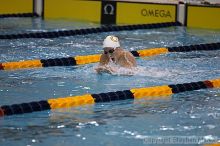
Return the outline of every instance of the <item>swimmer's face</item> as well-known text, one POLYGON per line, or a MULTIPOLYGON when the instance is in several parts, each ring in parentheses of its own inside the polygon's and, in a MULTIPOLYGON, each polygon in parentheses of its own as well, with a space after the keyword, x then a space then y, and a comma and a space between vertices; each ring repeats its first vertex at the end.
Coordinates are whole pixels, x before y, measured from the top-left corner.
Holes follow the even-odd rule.
POLYGON ((112 55, 114 52, 114 48, 109 47, 105 47, 107 48, 104 48, 104 54, 109 55, 107 56, 112 57, 112 55))

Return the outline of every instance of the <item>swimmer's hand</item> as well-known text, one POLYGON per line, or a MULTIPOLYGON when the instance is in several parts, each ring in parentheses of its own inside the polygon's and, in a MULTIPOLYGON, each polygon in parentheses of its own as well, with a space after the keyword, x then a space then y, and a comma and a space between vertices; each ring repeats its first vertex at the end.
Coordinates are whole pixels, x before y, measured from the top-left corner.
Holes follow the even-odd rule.
POLYGON ((96 72, 99 73, 110 73, 111 74, 116 72, 115 68, 108 66, 97 66, 99 67, 95 68, 96 72))

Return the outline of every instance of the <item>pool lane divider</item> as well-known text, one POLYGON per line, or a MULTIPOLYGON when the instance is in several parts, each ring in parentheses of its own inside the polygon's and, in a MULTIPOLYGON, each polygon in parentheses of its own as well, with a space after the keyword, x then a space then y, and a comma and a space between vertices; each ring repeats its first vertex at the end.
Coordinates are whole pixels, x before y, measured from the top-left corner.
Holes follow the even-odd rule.
POLYGON ((175 26, 181 26, 181 23, 179 22, 166 22, 164 23, 159 23, 145 24, 127 25, 123 25, 119 26, 115 25, 116 26, 108 25, 104 25, 100 27, 92 28, 81 29, 71 30, 63 30, 47 32, 28 33, 20 34, 1 35, 0 34, 0 39, 12 39, 31 38, 55 38, 69 36, 82 35, 98 33, 105 32, 120 31, 124 31, 124 30, 128 31, 131 30, 146 29, 161 28, 175 26))
MULTIPOLYGON (((14 62, 8 62, 0 63, 0 70, 13 70, 17 69, 34 68, 50 67, 55 66, 73 66, 86 64, 99 62, 101 55, 102 54, 95 54, 93 55, 79 56, 64 58, 47 59, 31 60, 22 61, 14 62)), ((206 50, 204 51, 213 50, 219 50, 220 48, 220 43, 212 43, 208 44, 202 44, 186 46, 171 47, 163 48, 156 48, 140 50, 130 52, 136 57, 147 57, 156 55, 163 54, 170 52, 182 52, 197 51, 206 50)))
POLYGON ((214 144, 206 144, 203 146, 220 146, 220 143, 216 143, 214 144))
POLYGON ((4 18, 15 17, 38 17, 40 16, 36 13, 15 13, 13 14, 2 14, 1 13, 0 18, 4 18))
POLYGON ((168 97, 173 94, 178 93, 202 89, 211 88, 216 88, 220 87, 220 78, 218 79, 210 80, 187 83, 179 84, 166 85, 150 87, 139 88, 135 88, 128 90, 112 92, 103 93, 95 94, 87 94, 83 95, 66 97, 49 99, 47 100, 36 101, 27 103, 16 104, 10 105, 4 105, 0 107, 0 116, 7 116, 11 115, 29 113, 53 109, 64 108, 79 107, 77 106, 89 105, 97 103, 108 102, 120 100, 135 99, 139 99, 143 98, 144 99, 151 100, 160 99, 159 97, 162 96, 161 99, 163 98, 164 100, 164 95, 168 97))

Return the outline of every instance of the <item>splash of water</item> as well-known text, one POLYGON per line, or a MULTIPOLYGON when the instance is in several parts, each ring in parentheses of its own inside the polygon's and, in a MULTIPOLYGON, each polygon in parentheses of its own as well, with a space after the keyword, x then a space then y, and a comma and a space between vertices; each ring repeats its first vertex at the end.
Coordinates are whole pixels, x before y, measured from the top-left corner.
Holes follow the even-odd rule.
MULTIPOLYGON (((158 78, 159 77, 171 76, 173 74, 173 70, 172 72, 168 70, 161 70, 158 68, 151 68, 139 66, 138 67, 128 68, 121 67, 117 65, 113 64, 108 64, 110 65, 106 65, 105 68, 105 69, 107 69, 100 73, 108 73, 114 75, 119 75, 132 76, 136 75, 134 76, 146 76, 158 78)), ((99 67, 94 67, 94 71, 95 70, 99 67)))

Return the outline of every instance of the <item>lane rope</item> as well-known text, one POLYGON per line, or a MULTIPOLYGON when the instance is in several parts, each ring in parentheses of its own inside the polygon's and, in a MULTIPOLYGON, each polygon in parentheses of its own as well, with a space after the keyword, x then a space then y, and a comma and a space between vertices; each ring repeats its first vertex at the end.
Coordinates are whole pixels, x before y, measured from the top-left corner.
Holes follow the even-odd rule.
POLYGON ((220 146, 220 143, 216 143, 214 144, 206 144, 203 146, 220 146))
POLYGON ((79 107, 77 106, 89 105, 101 102, 108 102, 120 100, 135 99, 140 99, 142 98, 150 100, 160 99, 160 97, 164 99, 164 96, 169 97, 170 95, 183 92, 196 90, 210 88, 219 88, 220 86, 220 78, 216 79, 188 83, 178 84, 166 85, 150 87, 139 88, 135 88, 128 90, 112 92, 103 93, 95 94, 88 94, 76 96, 72 96, 59 98, 54 98, 46 100, 37 101, 26 103, 17 104, 9 105, 4 105, 0 107, 0 116, 7 116, 11 115, 29 113, 53 109, 64 108, 79 107))
POLYGON ((220 146, 220 141, 219 143, 210 144, 206 144, 203 146, 220 146))
POLYGON ((2 14, 1 13, 0 18, 4 18, 15 17, 38 17, 40 16, 36 13, 15 13, 13 14, 2 14))
POLYGON ((112 26, 108 25, 94 28, 90 28, 73 30, 63 30, 47 32, 28 33, 20 34, 1 35, 0 34, 0 39, 13 39, 30 38, 53 38, 69 36, 82 35, 98 33, 105 32, 120 31, 124 31, 124 30, 128 31, 129 30, 146 29, 159 28, 175 26, 181 26, 181 23, 179 22, 165 22, 167 23, 162 23, 144 24, 128 25, 116 26, 112 26))
MULTIPOLYGON (((64 58, 44 59, 29 60, 14 62, 8 62, 0 63, 0 70, 13 70, 17 69, 34 68, 50 67, 55 66, 73 66, 86 64, 99 62, 101 54, 95 54, 93 55, 79 56, 64 58)), ((161 48, 155 48, 140 50, 130 52, 136 57, 145 57, 158 55, 163 54, 170 52, 181 52, 198 51, 205 50, 203 51, 219 50, 220 48, 220 43, 212 43, 208 44, 203 44, 184 46, 173 47, 161 48)))

